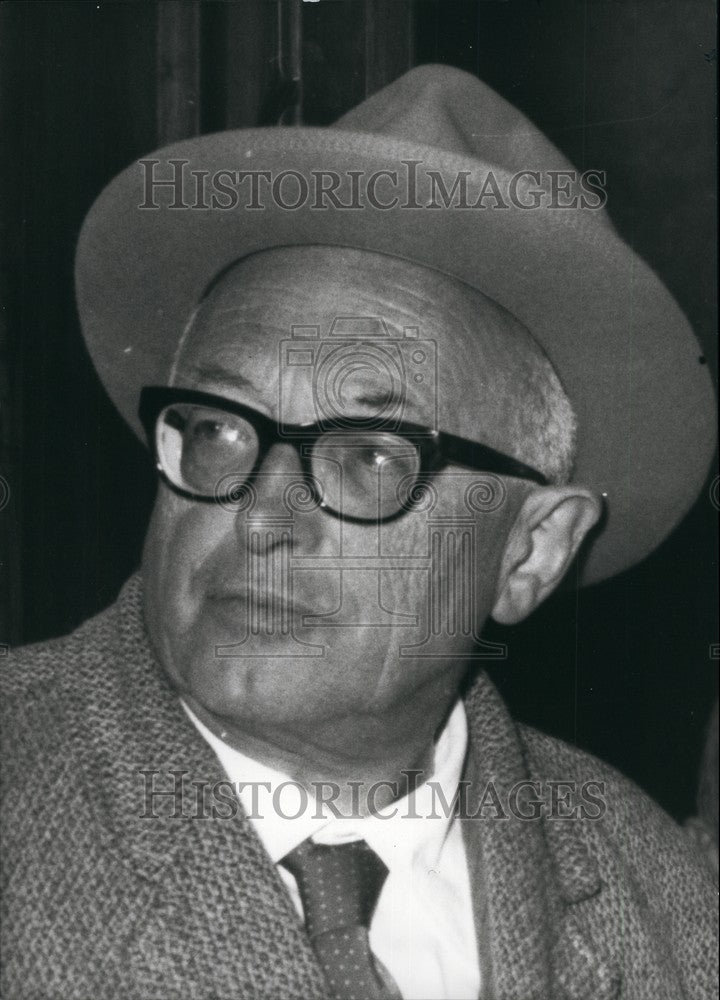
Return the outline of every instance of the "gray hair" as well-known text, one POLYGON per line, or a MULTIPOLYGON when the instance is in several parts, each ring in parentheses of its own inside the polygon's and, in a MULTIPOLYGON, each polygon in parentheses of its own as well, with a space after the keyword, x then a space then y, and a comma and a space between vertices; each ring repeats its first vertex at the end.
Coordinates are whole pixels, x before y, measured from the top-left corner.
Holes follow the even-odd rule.
POLYGON ((573 407, 554 368, 547 357, 539 351, 534 357, 525 379, 525 393, 514 410, 511 418, 515 424, 511 428, 512 439, 517 449, 517 457, 539 470, 554 485, 563 485, 571 479, 575 463, 577 440, 577 418, 573 407))

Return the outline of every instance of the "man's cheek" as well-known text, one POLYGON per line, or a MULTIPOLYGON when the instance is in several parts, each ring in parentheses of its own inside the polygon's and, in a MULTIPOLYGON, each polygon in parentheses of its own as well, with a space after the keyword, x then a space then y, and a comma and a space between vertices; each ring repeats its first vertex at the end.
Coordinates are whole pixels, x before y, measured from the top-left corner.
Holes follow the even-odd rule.
POLYGON ((168 633, 179 632, 186 628, 198 609, 200 570, 214 548, 214 537, 219 532, 211 530, 208 514, 197 504, 190 506, 179 497, 160 495, 153 512, 143 552, 143 574, 149 599, 163 616, 162 626, 168 633))
POLYGON ((378 600, 382 607, 395 614, 407 616, 407 621, 398 620, 397 625, 411 627, 418 618, 423 615, 428 598, 428 569, 403 567, 402 568, 383 570, 378 575, 378 600))

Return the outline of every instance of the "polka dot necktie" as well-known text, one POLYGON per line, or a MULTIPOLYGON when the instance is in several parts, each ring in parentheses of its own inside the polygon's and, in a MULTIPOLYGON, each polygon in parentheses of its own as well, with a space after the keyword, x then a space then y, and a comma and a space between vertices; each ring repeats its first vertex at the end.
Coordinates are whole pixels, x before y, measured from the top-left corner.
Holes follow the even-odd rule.
POLYGON ((322 845, 306 840, 280 862, 296 879, 305 914, 306 929, 323 969, 333 996, 338 1000, 401 1000, 401 995, 391 975, 369 949, 368 928, 379 894, 388 872, 383 862, 364 840, 337 845, 322 845))

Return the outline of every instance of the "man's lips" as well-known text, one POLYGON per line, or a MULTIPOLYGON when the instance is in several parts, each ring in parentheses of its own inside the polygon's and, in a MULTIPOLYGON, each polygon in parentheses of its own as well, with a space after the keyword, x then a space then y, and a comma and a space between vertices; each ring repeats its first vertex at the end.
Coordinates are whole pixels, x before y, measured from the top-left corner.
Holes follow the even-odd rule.
POLYGON ((306 615, 317 615, 320 609, 319 605, 314 607, 309 601, 299 600, 294 597, 290 599, 287 595, 275 592, 262 590, 239 590, 212 592, 206 596, 213 609, 223 617, 232 620, 242 620, 255 613, 260 613, 265 619, 270 613, 287 620, 296 620, 306 615))

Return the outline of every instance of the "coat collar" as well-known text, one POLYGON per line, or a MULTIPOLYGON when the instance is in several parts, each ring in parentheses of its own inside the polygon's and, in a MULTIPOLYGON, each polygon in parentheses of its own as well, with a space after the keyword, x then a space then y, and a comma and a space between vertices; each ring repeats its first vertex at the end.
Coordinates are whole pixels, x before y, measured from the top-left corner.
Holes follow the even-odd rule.
MULTIPOLYGON (((236 960, 256 965, 261 980, 268 955, 290 953, 300 996, 324 996, 323 977, 282 883, 250 823, 239 809, 232 819, 217 821, 196 818, 202 790, 225 777, 215 755, 189 722, 150 649, 143 622, 141 580, 133 576, 108 614, 111 618, 111 666, 101 683, 86 684, 75 721, 105 846, 139 876, 167 888, 178 883, 178 871, 201 872, 207 883, 223 887, 223 906, 231 908, 234 924, 251 926, 255 932, 244 936, 236 960)), ((534 777, 520 734, 490 680, 481 673, 466 696, 471 747, 465 773, 467 818, 462 820, 475 901, 484 1000, 542 1000, 612 999, 618 995, 618 977, 585 928, 582 911, 602 890, 597 868, 577 830, 578 824, 496 817, 494 802, 506 802, 517 783, 534 777)))

